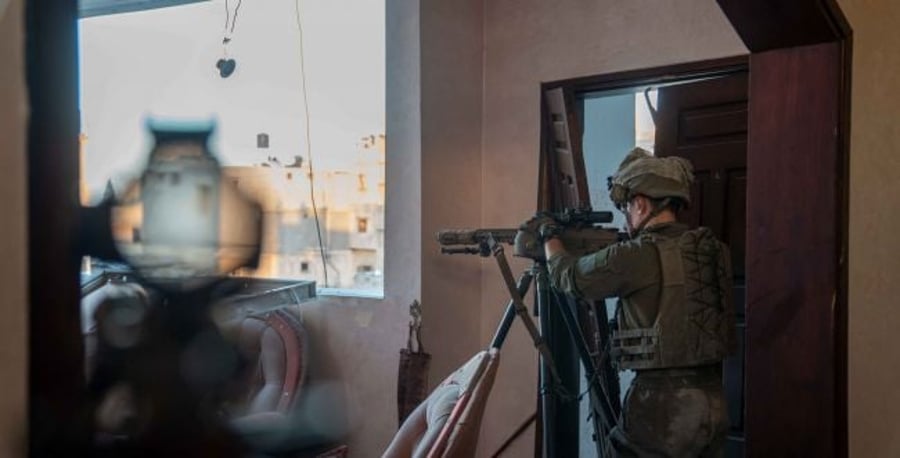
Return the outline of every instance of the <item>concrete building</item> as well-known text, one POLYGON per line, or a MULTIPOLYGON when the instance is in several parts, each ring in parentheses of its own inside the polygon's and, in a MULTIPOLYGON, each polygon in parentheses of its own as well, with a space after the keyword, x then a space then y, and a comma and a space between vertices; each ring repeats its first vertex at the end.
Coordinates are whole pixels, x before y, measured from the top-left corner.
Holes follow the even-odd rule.
POLYGON ((320 287, 365 290, 379 294, 383 287, 384 253, 384 176, 385 138, 382 134, 364 137, 358 145, 352 167, 341 170, 310 170, 309 163, 298 158, 291 164, 285 165, 271 157, 265 162, 252 166, 231 166, 223 168, 223 177, 262 205, 264 225, 263 244, 259 268, 254 271, 246 270, 240 274, 270 278, 315 280, 320 287), (315 210, 310 195, 311 178, 315 189, 315 210), (326 268, 322 269, 324 254, 326 268), (321 249, 318 241, 321 233, 321 249))

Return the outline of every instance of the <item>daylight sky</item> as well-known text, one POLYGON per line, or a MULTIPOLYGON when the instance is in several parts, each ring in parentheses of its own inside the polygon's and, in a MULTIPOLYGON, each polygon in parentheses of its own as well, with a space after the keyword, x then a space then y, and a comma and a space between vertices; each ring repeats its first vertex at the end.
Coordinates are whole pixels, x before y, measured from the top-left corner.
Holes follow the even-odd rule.
MULTIPOLYGON (((215 0, 192 5, 84 19, 80 23, 82 132, 86 134, 85 178, 95 200, 110 177, 118 187, 143 166, 150 145, 143 123, 148 116, 192 120, 216 118, 219 130, 211 145, 224 165, 248 165, 264 161, 270 155, 288 164, 296 154, 307 157, 300 70, 299 35, 294 12, 295 0, 243 0, 227 55, 237 60, 237 70, 229 79, 221 79, 214 63, 223 56, 222 38, 225 21, 225 0, 215 0), (256 134, 262 132, 270 134, 270 150, 256 150, 256 134)), ((313 160, 318 170, 348 167, 360 137, 384 132, 385 51, 384 46, 384 0, 299 0, 302 18, 313 160)), ((233 12, 238 0, 229 0, 233 12)))

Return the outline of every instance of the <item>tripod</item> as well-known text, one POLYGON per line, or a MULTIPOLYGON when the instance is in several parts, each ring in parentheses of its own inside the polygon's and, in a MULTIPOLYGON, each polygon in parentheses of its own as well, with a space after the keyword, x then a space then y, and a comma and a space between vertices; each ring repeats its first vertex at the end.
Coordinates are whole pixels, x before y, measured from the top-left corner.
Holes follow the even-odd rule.
MULTIPOLYGON (((591 355, 588 346, 572 308, 573 302, 565 300, 551 288, 546 263, 538 260, 516 282, 504 253, 503 246, 491 236, 479 244, 478 254, 483 256, 492 255, 496 260, 511 298, 490 345, 494 348, 501 348, 512 324, 517 316, 521 319, 540 355, 539 401, 540 419, 540 453, 543 458, 559 458, 577 455, 577 445, 558 440, 560 425, 551 420, 560 406, 579 401, 581 397, 566 389, 557 369, 550 346, 529 315, 522 297, 526 293, 532 282, 536 283, 536 310, 541 323, 541 329, 546 331, 550 325, 548 318, 551 313, 556 312, 560 314, 570 337, 574 343, 587 380, 594 439, 599 458, 616 456, 608 438, 610 432, 615 425, 619 410, 618 396, 611 396, 611 391, 591 355)), ((472 249, 460 252, 475 253, 472 249)))

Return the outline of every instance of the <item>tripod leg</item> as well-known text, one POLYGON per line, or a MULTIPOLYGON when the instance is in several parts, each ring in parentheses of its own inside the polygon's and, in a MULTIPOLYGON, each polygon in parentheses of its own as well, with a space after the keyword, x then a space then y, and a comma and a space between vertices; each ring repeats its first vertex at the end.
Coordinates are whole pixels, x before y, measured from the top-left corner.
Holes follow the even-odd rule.
MULTIPOLYGON (((491 342, 490 347, 500 349, 505 341, 509 330, 517 314, 515 301, 511 299, 508 303, 506 310, 499 326, 491 342)), ((524 296, 527 292, 533 279, 533 274, 525 271, 519 279, 516 289, 520 297, 524 296)))
POLYGON ((575 346, 582 364, 585 369, 585 376, 589 384, 591 408, 594 420, 594 432, 601 451, 609 449, 606 444, 608 435, 617 422, 617 400, 612 400, 608 388, 604 385, 605 379, 599 379, 599 371, 591 355, 586 341, 574 313, 568 302, 558 294, 550 289, 546 266, 542 263, 535 263, 537 290, 547 297, 561 317, 575 346))
POLYGON ((561 380, 553 360, 552 354, 549 348, 533 321, 528 314, 528 310, 523 301, 522 296, 517 289, 512 272, 505 257, 503 247, 497 242, 491 239, 489 245, 500 269, 506 285, 512 299, 517 314, 522 320, 536 347, 548 368, 555 383, 555 386, 562 387, 561 380))

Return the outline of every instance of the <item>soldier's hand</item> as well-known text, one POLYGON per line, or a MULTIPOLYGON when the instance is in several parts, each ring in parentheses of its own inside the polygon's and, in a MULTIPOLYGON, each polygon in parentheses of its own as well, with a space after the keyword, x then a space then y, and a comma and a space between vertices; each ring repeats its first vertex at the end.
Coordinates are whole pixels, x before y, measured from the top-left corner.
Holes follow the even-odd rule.
POLYGON ((542 242, 559 236, 562 232, 564 228, 550 213, 542 212, 537 214, 533 217, 520 225, 519 230, 531 233, 542 242))
POLYGON ((559 237, 564 228, 553 216, 547 213, 538 213, 533 219, 533 223, 537 229, 537 233, 541 241, 545 242, 550 239, 559 237))
POLYGON ((544 242, 560 235, 563 229, 562 225, 548 213, 541 212, 521 224, 515 240, 515 255, 541 261, 545 260, 544 242))
POLYGON ((545 257, 543 244, 536 230, 532 229, 527 223, 523 223, 516 235, 514 242, 514 256, 528 258, 537 261, 543 261, 545 257))

